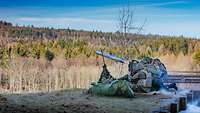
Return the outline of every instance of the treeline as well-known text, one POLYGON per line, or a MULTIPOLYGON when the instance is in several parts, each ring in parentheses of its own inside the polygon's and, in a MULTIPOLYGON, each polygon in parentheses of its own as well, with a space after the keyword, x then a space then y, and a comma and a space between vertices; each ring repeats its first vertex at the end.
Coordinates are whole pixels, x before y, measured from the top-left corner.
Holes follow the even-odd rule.
POLYGON ((180 53, 184 55, 192 55, 195 62, 200 63, 200 40, 196 39, 188 38, 184 38, 183 36, 177 37, 171 37, 155 35, 144 35, 130 34, 125 38, 121 36, 119 32, 113 33, 104 33, 99 31, 92 31, 94 32, 66 29, 41 28, 36 28, 33 26, 14 26, 10 23, 5 22, 0 20, 0 40, 1 38, 0 47, 1 45, 0 52, 0 61, 1 65, 7 64, 10 59, 17 57, 30 57, 35 59, 39 59, 42 57, 46 58, 47 61, 51 61, 55 58, 61 54, 66 60, 70 59, 84 56, 88 58, 95 57, 95 50, 101 49, 118 56, 123 57, 128 59, 139 58, 146 56, 160 56, 168 54, 173 54, 176 56, 180 53))
POLYGON ((185 55, 195 54, 194 55, 194 60, 199 62, 200 60, 200 53, 199 46, 200 42, 186 39, 176 38, 178 39, 150 39, 137 41, 137 43, 133 45, 129 45, 125 47, 123 46, 114 46, 110 47, 102 45, 93 45, 79 39, 69 40, 60 39, 56 40, 51 40, 46 42, 44 41, 31 42, 27 43, 21 42, 16 42, 15 44, 0 49, 0 54, 1 64, 5 66, 6 62, 13 58, 18 57, 30 57, 35 59, 39 59, 42 57, 46 59, 47 61, 51 61, 56 57, 61 55, 59 54, 62 54, 66 60, 80 57, 85 56, 86 58, 95 57, 95 50, 97 50, 101 49, 106 51, 112 54, 114 54, 120 57, 124 57, 128 59, 139 58, 141 58, 147 56, 160 56, 168 54, 172 54, 177 55, 181 53, 185 55))
POLYGON ((7 41, 7 43, 11 42, 15 42, 17 40, 25 40, 23 41, 42 40, 46 39, 49 40, 55 40, 60 38, 67 39, 81 38, 85 40, 86 41, 90 41, 90 43, 92 38, 93 39, 92 42, 94 41, 98 42, 96 39, 105 39, 107 42, 107 39, 112 39, 112 40, 116 39, 117 41, 117 34, 113 33, 104 33, 100 31, 92 31, 92 32, 80 30, 66 29, 57 29, 45 27, 41 28, 39 28, 32 26, 17 26, 19 25, 14 26, 10 23, 4 22, 5 21, 0 21, 0 38, 4 38, 0 44, 1 46, 5 44, 3 42, 7 41))

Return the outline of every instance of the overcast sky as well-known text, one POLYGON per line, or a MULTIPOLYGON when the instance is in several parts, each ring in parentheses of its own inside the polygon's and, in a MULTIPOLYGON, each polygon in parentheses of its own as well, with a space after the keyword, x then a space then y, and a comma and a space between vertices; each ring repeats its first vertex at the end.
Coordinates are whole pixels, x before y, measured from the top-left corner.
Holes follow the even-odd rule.
POLYGON ((109 32, 114 32, 118 30, 117 21, 119 9, 121 7, 125 4, 128 4, 124 1, 129 1, 131 7, 135 9, 134 19, 135 25, 141 25, 147 17, 147 22, 144 29, 142 33, 147 34, 152 33, 150 34, 173 35, 179 36, 182 35, 192 37, 200 37, 200 0, 0 0, 0 19, 5 20, 11 22, 15 24, 24 25, 32 25, 40 27, 71 28, 75 29, 94 30, 99 30, 109 32))

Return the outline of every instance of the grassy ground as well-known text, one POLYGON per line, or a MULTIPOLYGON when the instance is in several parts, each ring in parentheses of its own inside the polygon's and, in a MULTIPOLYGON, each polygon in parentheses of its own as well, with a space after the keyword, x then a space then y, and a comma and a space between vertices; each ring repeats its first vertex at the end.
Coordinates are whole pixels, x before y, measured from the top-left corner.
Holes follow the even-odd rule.
POLYGON ((62 90, 64 91, 60 91, 48 93, 23 94, 18 94, 4 95, 0 96, 6 98, 6 100, 1 99, 0 104, 0 112, 3 113, 148 113, 153 109, 158 107, 159 106, 160 98, 164 98, 166 96, 160 95, 148 95, 136 94, 136 97, 131 99, 130 98, 112 97, 103 97, 88 95, 85 90, 62 90))

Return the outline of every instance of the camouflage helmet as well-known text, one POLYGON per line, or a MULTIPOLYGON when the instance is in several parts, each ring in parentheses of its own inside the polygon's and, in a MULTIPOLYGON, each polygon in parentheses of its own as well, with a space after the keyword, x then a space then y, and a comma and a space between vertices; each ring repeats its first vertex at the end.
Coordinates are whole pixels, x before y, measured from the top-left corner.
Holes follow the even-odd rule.
POLYGON ((154 60, 150 57, 144 57, 140 62, 144 64, 149 64, 154 60))

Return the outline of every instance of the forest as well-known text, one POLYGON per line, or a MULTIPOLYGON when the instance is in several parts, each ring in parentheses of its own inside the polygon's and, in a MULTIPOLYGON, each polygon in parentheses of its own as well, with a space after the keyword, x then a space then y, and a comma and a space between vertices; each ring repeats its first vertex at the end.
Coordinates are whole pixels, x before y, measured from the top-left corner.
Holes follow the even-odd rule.
POLYGON ((112 33, 104 33, 100 31, 85 31, 69 29, 64 29, 42 28, 36 28, 33 26, 14 26, 10 23, 4 21, 0 21, 0 53, 1 65, 4 65, 8 59, 16 57, 29 57, 37 59, 44 57, 48 61, 52 61, 53 59, 63 53, 65 59, 67 60, 72 58, 76 58, 82 55, 86 56, 88 58, 95 57, 95 50, 104 50, 110 53, 129 60, 136 58, 141 58, 147 56, 155 57, 164 55, 168 54, 172 54, 176 56, 181 53, 184 55, 192 55, 195 62, 199 64, 200 58, 200 40, 181 36, 180 37, 152 35, 129 34, 126 38, 121 35, 120 36, 120 32, 112 33))

